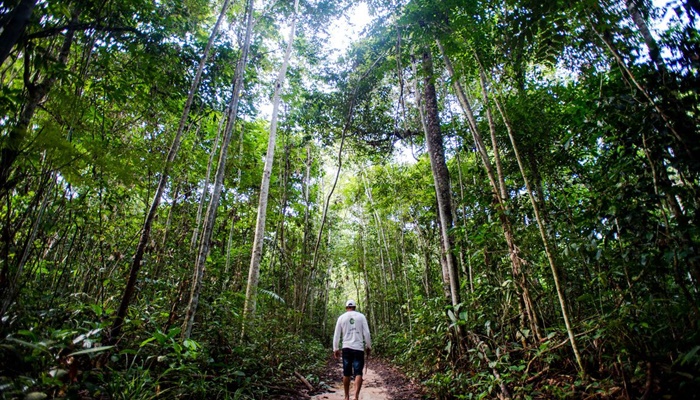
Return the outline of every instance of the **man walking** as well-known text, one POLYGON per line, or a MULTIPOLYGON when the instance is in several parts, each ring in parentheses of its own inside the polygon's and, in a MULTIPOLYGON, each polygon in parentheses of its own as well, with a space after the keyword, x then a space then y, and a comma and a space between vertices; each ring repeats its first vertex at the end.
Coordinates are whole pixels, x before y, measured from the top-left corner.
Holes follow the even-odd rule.
POLYGON ((333 345, 334 357, 337 359, 341 354, 341 338, 342 340, 343 380, 345 400, 349 400, 349 389, 351 377, 354 377, 355 383, 355 400, 359 400, 359 395, 362 384, 362 374, 364 367, 364 361, 365 348, 368 356, 371 351, 371 339, 367 321, 364 315, 356 311, 356 304, 354 300, 348 300, 346 304, 346 312, 339 317, 336 324, 333 341, 333 345))

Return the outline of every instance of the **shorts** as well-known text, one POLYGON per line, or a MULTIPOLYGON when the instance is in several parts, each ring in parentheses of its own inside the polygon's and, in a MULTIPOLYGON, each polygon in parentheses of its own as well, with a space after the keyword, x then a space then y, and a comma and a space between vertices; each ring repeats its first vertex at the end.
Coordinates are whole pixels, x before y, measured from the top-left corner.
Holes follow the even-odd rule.
POLYGON ((343 374, 345 377, 354 376, 361 376, 364 368, 364 353, 363 351, 347 348, 342 348, 343 370, 343 374))

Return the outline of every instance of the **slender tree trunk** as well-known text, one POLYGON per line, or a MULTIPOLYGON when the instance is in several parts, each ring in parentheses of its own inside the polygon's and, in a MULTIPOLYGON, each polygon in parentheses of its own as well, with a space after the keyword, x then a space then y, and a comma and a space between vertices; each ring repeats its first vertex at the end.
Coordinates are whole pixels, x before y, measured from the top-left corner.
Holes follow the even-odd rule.
POLYGON ((294 296, 296 308, 299 308, 304 287, 303 280, 304 273, 308 264, 308 255, 310 235, 311 226, 310 225, 310 206, 311 172, 312 158, 310 145, 307 145, 306 152, 306 158, 304 180, 303 184, 304 212, 304 217, 303 236, 299 263, 295 273, 294 290, 294 296))
MULTIPOLYGON (((395 276, 394 265, 390 254, 390 250, 386 236, 384 225, 375 206, 371 187, 366 176, 361 172, 361 179, 365 187, 365 192, 370 204, 372 210, 371 213, 377 227, 377 238, 379 242, 379 251, 382 268, 385 272, 385 264, 388 265, 389 273, 395 291, 400 299, 402 291, 399 288, 399 283, 395 276), (386 264, 385 261, 384 254, 386 254, 386 264)), ((386 277, 384 281, 386 285, 386 277)))
POLYGON ((638 6, 638 0, 625 0, 625 4, 630 16, 637 27, 648 49, 651 60, 655 63, 660 70, 664 70, 665 67, 660 56, 660 49, 650 30, 638 6))
MULTIPOLYGON (((342 168, 342 157, 346 136, 352 122, 358 89, 357 85, 351 96, 345 123, 342 131, 338 154, 338 166, 332 186, 325 200, 318 234, 314 248, 314 255, 311 267, 311 276, 317 267, 320 245, 322 239, 324 226, 325 226, 330 200, 335 190, 342 168)), ((373 66, 377 64, 383 56, 374 61, 373 66)), ((365 78, 366 74, 359 78, 360 81, 365 78)), ((370 71, 372 67, 367 70, 370 71)))
POLYGON ((201 240, 193 274, 191 292, 181 336, 186 340, 190 337, 198 304, 206 261, 210 247, 210 242, 215 222, 216 214, 221 195, 229 146, 237 117, 238 105, 249 53, 253 24, 253 0, 249 0, 246 9, 246 31, 241 56, 236 66, 234 88, 220 151, 215 180, 215 184, 205 218, 201 240))
MULTIPOLYGON (((0 309, 0 319, 4 316, 19 294, 22 285, 21 278, 23 271, 28 259, 41 225, 44 214, 49 203, 50 193, 56 183, 56 177, 55 173, 49 173, 48 184, 40 184, 40 188, 37 194, 37 198, 41 198, 41 203, 38 207, 36 216, 23 246, 23 250, 21 255, 14 270, 14 274, 0 292, 2 295, 0 309)), ((6 264, 10 261, 6 259, 6 264)))
POLYGON ((229 230, 227 241, 226 252, 226 258, 223 277, 222 280, 222 290, 224 290, 228 285, 230 281, 229 275, 230 271, 231 259, 231 252, 233 245, 233 235, 236 223, 238 219, 235 215, 236 211, 234 208, 233 213, 234 214, 231 218, 231 224, 229 230))
POLYGON ((376 334, 377 324, 376 317, 376 313, 374 312, 371 293, 371 289, 369 277, 367 269, 367 253, 365 243, 363 236, 363 231, 361 231, 359 237, 360 245, 362 249, 362 253, 361 266, 363 274, 364 283, 365 289, 365 300, 366 308, 369 314, 369 318, 372 322, 370 328, 374 334, 376 334))
MULTIPOLYGON (((654 161, 662 157, 651 153, 662 151, 657 148, 651 149, 643 132, 642 137, 643 149, 650 166, 658 207, 665 221, 664 227, 669 238, 674 236, 669 231, 671 223, 667 212, 661 199, 665 199, 669 211, 673 214, 673 218, 678 226, 680 235, 677 240, 686 253, 683 264, 685 271, 681 272, 679 262, 674 262, 675 277, 685 296, 697 315, 700 314, 696 300, 687 288, 685 276, 695 288, 694 292, 698 295, 697 287, 700 280, 700 268, 695 260, 697 259, 695 248, 692 244, 693 240, 688 232, 688 219, 674 195, 671 193, 673 185, 669 177, 667 168, 662 164, 654 161)), ((673 248, 674 254, 679 250, 673 248)))
POLYGON ((281 168, 279 180, 281 182, 282 194, 280 204, 281 212, 276 231, 276 238, 278 242, 279 262, 279 273, 275 273, 274 268, 270 274, 277 277, 277 283, 275 292, 280 295, 287 292, 287 281, 284 279, 285 275, 284 271, 289 270, 292 266, 288 259, 288 255, 286 239, 286 214, 288 203, 288 183, 291 169, 289 160, 290 152, 290 146, 285 143, 284 148, 285 153, 283 159, 284 168, 281 168))
MULTIPOLYGON (((203 210, 205 204, 210 190, 209 186, 210 186, 211 171, 215 155, 216 155, 221 135, 222 127, 225 118, 221 118, 218 126, 214 144, 213 145, 208 160, 205 178, 201 196, 198 206, 196 218, 192 236, 190 243, 190 252, 194 251, 194 249, 197 243, 203 210)), ((226 109, 226 114, 228 114, 226 109)))
MULTIPOLYGON (((231 263, 231 251, 233 244, 233 236, 235 225, 239 218, 236 210, 232 210, 231 224, 227 241, 226 260, 224 271, 224 277, 222 280, 222 290, 231 283, 231 278, 229 278, 229 274, 231 263)), ((244 129, 245 125, 241 124, 239 136, 239 147, 238 158, 242 157, 243 151, 244 129)), ((239 285, 238 279, 241 273, 240 269, 237 268, 234 277, 234 284, 239 285)), ((237 171, 237 181, 240 185, 242 171, 239 164, 237 171)))
POLYGON ((270 132, 266 157, 261 186, 254 239, 244 307, 244 317, 251 320, 255 313, 257 298, 257 290, 259 281, 260 265, 262 255, 267 206, 269 192, 270 178, 274 160, 278 114, 280 99, 280 93, 284 84, 286 72, 290 57, 295 34, 298 5, 299 0, 295 0, 290 32, 284 60, 279 72, 275 88, 270 132))
POLYGON ((172 221, 172 216, 174 212, 177 202, 179 196, 181 184, 177 183, 175 188, 172 205, 170 206, 166 220, 162 239, 160 248, 157 255, 155 263, 155 269, 152 274, 156 277, 160 276, 160 272, 163 265, 163 260, 166 256, 166 255, 170 250, 167 246, 168 235, 172 221))
MULTIPOLYGON (((515 242, 512 226, 506 214, 506 201, 509 199, 502 174, 496 177, 488 154, 474 116, 471 106, 461 85, 455 77, 454 69, 439 40, 438 45, 441 51, 447 69, 453 80, 453 86, 458 99, 469 122, 471 133, 482 160, 482 164, 487 173, 494 197, 494 204, 498 209, 498 214, 508 249, 512 267, 512 276, 518 287, 519 307, 521 315, 523 325, 525 317, 536 340, 541 339, 538 319, 529 291, 527 280, 522 270, 522 263, 519 254, 519 249, 515 242)), ((495 142, 495 133, 492 131, 492 141, 495 142)), ((497 150, 495 148, 496 157, 498 157, 497 150)), ((481 88, 485 90, 483 83, 481 88)))
POLYGON ((470 331, 467 335, 475 349, 479 352, 481 358, 484 360, 491 370, 494 377, 494 381, 498 383, 502 395, 498 398, 506 399, 510 399, 512 398, 508 387, 502 378, 496 367, 499 363, 495 362, 491 362, 489 355, 494 353, 483 340, 482 340, 474 333, 470 331))
POLYGON ((202 73, 216 36, 229 4, 230 0, 225 0, 218 18, 214 26, 192 82, 179 124, 164 165, 155 194, 145 220, 132 262, 128 278, 116 316, 110 331, 109 342, 115 342, 120 333, 135 287, 136 282, 143 258, 150 236, 150 232, 164 191, 168 181, 172 165, 178 152, 191 107, 200 82, 202 73))
POLYGON ((338 166, 333 183, 329 192, 325 199, 319 230, 315 243, 311 268, 311 275, 316 270, 320 252, 320 245, 323 235, 323 231, 326 221, 331 198, 334 193, 342 168, 342 156, 347 132, 349 128, 354 110, 354 106, 357 89, 356 89, 352 97, 345 125, 342 132, 340 145, 338 152, 338 166))
POLYGON ((482 97, 484 102, 489 128, 496 169, 499 187, 499 193, 504 205, 507 205, 507 199, 509 198, 505 181, 501 159, 496 134, 496 130, 489 99, 486 82, 486 78, 483 69, 479 60, 475 53, 474 53, 478 63, 479 63, 479 73, 481 85, 482 97))
POLYGON ((497 99, 493 99, 504 121, 522 177, 526 187, 535 215, 547 258, 550 266, 561 309, 562 316, 564 320, 570 343, 580 370, 585 374, 585 369, 581 358, 575 336, 569 319, 567 301, 560 279, 560 273, 559 268, 554 259, 554 254, 547 235, 545 225, 541 217, 538 205, 535 199, 521 159, 515 139, 512 127, 503 108, 497 99))
POLYGON ((424 234, 417 220, 414 220, 414 225, 418 240, 419 244, 419 248, 423 256, 424 268, 424 272, 422 278, 423 287, 425 291, 426 298, 432 298, 432 280, 430 272, 431 260, 431 255, 430 246, 427 238, 424 234))
MULTIPOLYGON (((466 237, 467 227, 467 222, 466 224, 467 216, 466 208, 464 205, 464 186, 462 174, 462 163, 460 159, 460 151, 457 151, 456 153, 458 168, 458 174, 460 190, 460 195, 462 206, 462 219, 463 227, 466 237)), ((471 262, 471 257, 469 247, 469 242, 465 237, 463 240, 464 245, 467 250, 467 259, 463 261, 462 265, 465 273, 468 278, 469 283, 470 293, 474 293, 473 274, 471 262)), ((464 251, 459 252, 463 258, 464 251)))
POLYGON ((412 322, 412 299, 414 298, 410 283, 408 278, 407 269, 406 263, 407 263, 406 251, 405 234, 404 235, 406 223, 403 219, 401 222, 401 250, 402 258, 399 264, 403 266, 402 271, 404 282, 404 288, 406 295, 406 313, 409 326, 409 337, 413 337, 412 322))

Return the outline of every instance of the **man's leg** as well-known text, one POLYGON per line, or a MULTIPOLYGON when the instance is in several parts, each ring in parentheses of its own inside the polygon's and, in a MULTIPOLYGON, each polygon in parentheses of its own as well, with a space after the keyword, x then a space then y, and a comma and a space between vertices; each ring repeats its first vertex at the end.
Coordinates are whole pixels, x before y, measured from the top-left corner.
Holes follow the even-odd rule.
POLYGON ((361 375, 357 375, 355 379, 355 400, 359 400, 359 395, 363 380, 363 378, 361 375))
MULTIPOLYGON (((349 389, 351 378, 350 376, 344 376, 343 379, 344 391, 345 397, 344 395, 345 400, 349 400, 349 389)), ((362 378, 358 376, 358 378, 360 378, 361 379, 362 378)))
POLYGON ((360 351, 354 351, 353 368, 355 375, 355 400, 359 400, 359 395, 363 380, 362 374, 364 367, 364 352, 360 351))
POLYGON ((351 380, 352 373, 353 361, 352 355, 349 349, 342 349, 343 371, 344 400, 349 400, 349 388, 351 380))

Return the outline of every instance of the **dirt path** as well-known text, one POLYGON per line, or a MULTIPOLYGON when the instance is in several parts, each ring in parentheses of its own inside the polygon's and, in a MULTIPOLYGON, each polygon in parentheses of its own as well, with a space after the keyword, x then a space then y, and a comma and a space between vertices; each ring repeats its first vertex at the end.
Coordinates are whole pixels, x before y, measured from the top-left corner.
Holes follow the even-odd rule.
MULTIPOLYGON (((397 370, 393 368, 381 359, 371 358, 368 363, 367 370, 363 378, 363 383, 360 395, 360 400, 421 400, 420 388, 412 383, 402 374, 397 370)), ((311 398, 313 400, 344 400, 344 392, 342 382, 342 365, 340 361, 329 362, 325 377, 326 381, 331 388, 329 392, 316 395, 311 398)), ((353 399, 354 393, 354 383, 351 383, 350 392, 350 398, 353 399)))

